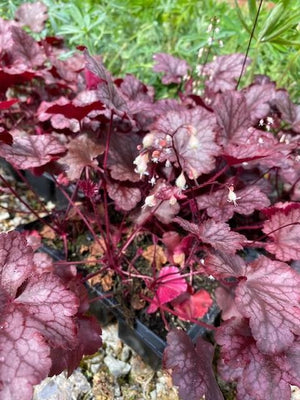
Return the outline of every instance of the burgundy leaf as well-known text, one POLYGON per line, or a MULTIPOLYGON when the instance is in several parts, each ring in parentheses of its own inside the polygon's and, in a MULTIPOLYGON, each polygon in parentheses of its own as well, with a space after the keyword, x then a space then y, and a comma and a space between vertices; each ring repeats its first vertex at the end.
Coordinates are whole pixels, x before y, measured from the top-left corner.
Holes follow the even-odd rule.
POLYGON ((182 79, 188 72, 191 68, 188 63, 184 60, 177 58, 165 53, 156 53, 153 57, 156 63, 153 67, 153 71, 158 72, 162 72, 165 74, 162 78, 162 83, 167 85, 171 83, 181 83, 182 79))
POLYGON ((97 91, 98 99, 107 106, 107 107, 116 112, 117 115, 124 116, 127 110, 126 101, 122 96, 119 90, 113 82, 111 77, 109 73, 105 69, 102 63, 89 55, 86 49, 84 53, 86 61, 86 68, 97 76, 102 81, 98 84, 97 91))
POLYGON ((268 221, 265 221, 263 231, 273 241, 268 241, 266 245, 266 250, 275 255, 278 259, 283 261, 296 260, 300 259, 300 208, 296 208, 290 207, 289 209, 281 211, 275 212, 268 221))
POLYGON ((71 343, 76 342, 76 329, 72 317, 76 314, 78 307, 78 301, 72 292, 71 292, 63 286, 58 277, 50 273, 45 273, 38 276, 32 277, 21 294, 15 299, 14 304, 18 305, 18 309, 23 311, 26 315, 26 324, 40 332, 45 336, 52 345, 68 349, 71 343))
POLYGON ((79 327, 78 332, 79 343, 74 349, 61 351, 61 349, 57 348, 51 349, 51 356, 52 364, 49 376, 57 375, 61 373, 63 370, 67 370, 69 375, 77 368, 84 355, 92 355, 98 351, 102 344, 101 337, 100 338, 101 330, 100 326, 95 317, 88 317, 80 316, 78 319, 78 323, 79 327))
POLYGON ((299 105, 297 106, 292 103, 287 92, 284 90, 278 90, 276 93, 276 98, 275 103, 282 115, 282 118, 287 122, 292 125, 293 129, 297 132, 300 133, 300 107, 299 105))
POLYGON ((178 217, 174 221, 176 222, 186 230, 191 233, 195 235, 198 239, 205 243, 207 243, 214 247, 217 250, 229 253, 234 253, 238 250, 242 249, 246 239, 244 236, 236 232, 231 231, 229 225, 223 222, 217 222, 212 219, 210 219, 199 225, 191 223, 178 217))
POLYGON ((30 68, 35 67, 41 66, 45 62, 46 58, 42 48, 38 44, 33 38, 22 29, 17 27, 11 27, 12 32, 13 44, 12 52, 15 62, 23 63, 30 68))
POLYGON ((215 158, 219 152, 219 148, 215 142, 216 133, 214 116, 203 108, 198 107, 190 110, 179 112, 171 111, 159 118, 154 125, 154 134, 157 133, 157 139, 153 140, 158 152, 158 157, 159 161, 164 161, 167 159, 174 162, 186 172, 190 179, 196 179, 202 174, 210 172, 215 167, 215 158), (173 145, 176 152, 174 154, 173 145))
POLYGON ((0 128, 0 142, 1 142, 10 146, 11 146, 13 142, 13 138, 11 134, 7 131, 1 127, 0 128))
POLYGON ((131 187, 124 186, 116 183, 110 183, 106 185, 109 196, 115 201, 116 206, 125 211, 129 211, 133 209, 141 199, 141 194, 140 189, 131 187))
POLYGON ((284 351, 294 342, 294 334, 300 335, 300 324, 299 326, 300 312, 299 302, 300 296, 300 275, 286 264, 278 261, 273 261, 264 256, 261 256, 247 268, 246 275, 247 279, 240 282, 236 290, 236 301, 238 308, 242 315, 250 319, 250 325, 252 334, 257 342, 257 346, 262 352, 270 354, 284 351))
POLYGON ((28 135, 17 132, 13 136, 13 145, 9 145, 0 143, 0 155, 17 168, 25 169, 42 166, 56 158, 57 155, 65 152, 65 147, 54 136, 48 135, 28 135))
POLYGON ((234 141, 241 136, 245 137, 245 134, 247 134, 247 129, 250 125, 250 119, 249 108, 246 102, 246 99, 243 93, 234 91, 227 91, 219 95, 218 95, 216 103, 214 105, 214 109, 218 123, 222 129, 222 134, 221 143, 225 144, 231 141, 234 141))
POLYGON ((217 251, 213 252, 215 253, 210 252, 204 261, 205 272, 208 274, 213 276, 218 279, 230 278, 233 277, 237 278, 244 277, 246 273, 246 265, 244 261, 240 256, 236 255, 228 254, 217 251))
POLYGON ((5 70, 1 69, 0 70, 0 91, 4 93, 5 93, 7 89, 14 86, 15 85, 29 81, 33 79, 36 75, 36 73, 32 71, 25 71, 21 69, 11 68, 6 68, 5 70))
POLYGON ((189 321, 192 319, 202 318, 207 312, 212 305, 213 301, 209 293, 206 290, 202 289, 193 294, 185 293, 172 303, 174 310, 178 313, 180 318, 184 320, 189 321))
POLYGON ((123 95, 129 100, 137 102, 138 101, 148 102, 152 103, 154 100, 154 89, 151 87, 146 85, 137 79, 137 78, 130 74, 127 74, 122 81, 120 85, 120 89, 123 95))
POLYGON ((87 134, 83 134, 71 140, 67 146, 68 151, 67 155, 60 159, 60 163, 66 165, 68 178, 71 180, 79 179, 81 175, 83 168, 88 166, 96 168, 98 164, 97 160, 95 160, 96 157, 104 152, 104 146, 100 144, 95 142, 89 138, 87 134))
POLYGON ((238 318, 242 317, 237 308, 235 301, 234 302, 235 296, 235 288, 229 288, 220 286, 216 288, 215 292, 216 302, 219 308, 221 309, 222 313, 222 320, 227 320, 234 317, 238 318))
POLYGON ((108 156, 108 161, 107 165, 110 170, 112 178, 120 181, 124 181, 128 180, 132 182, 137 182, 140 180, 140 176, 135 171, 135 166, 133 163, 138 154, 137 146, 141 143, 141 138, 137 135, 132 133, 128 134, 124 134, 115 132, 111 138, 108 156))
POLYGON ((20 235, 18 232, 12 232, 0 234, 0 288, 3 288, 13 298, 16 294, 18 289, 25 280, 30 276, 32 267, 31 266, 33 254, 32 248, 27 245, 27 241, 25 237, 20 235))
POLYGON ((216 333, 215 337, 218 344, 221 345, 221 359, 224 362, 219 365, 219 372, 224 380, 238 380, 237 391, 237 400, 245 399, 250 400, 254 399, 261 400, 270 400, 277 399, 290 400, 291 392, 289 383, 291 382, 290 377, 285 372, 290 367, 286 361, 285 355, 271 356, 261 353, 257 348, 246 320, 232 319, 223 324, 216 333))
POLYGON ((51 366, 50 353, 50 346, 71 349, 77 344, 77 326, 74 318, 77 311, 79 302, 77 296, 65 286, 60 278, 52 273, 36 274, 33 258, 33 251, 27 244, 26 238, 18 232, 10 232, 0 235, 0 298, 5 304, 1 303, 0 330, 0 347, 1 351, 0 366, 0 397, 13 400, 20 396, 26 400, 30 400, 32 396, 32 386, 48 375, 51 366))
POLYGON ((32 399, 33 390, 32 386, 39 383, 47 377, 51 366, 50 349, 44 337, 37 330, 26 324, 26 315, 12 307, 10 309, 6 308, 6 312, 1 315, 1 320, 0 347, 1 351, 0 362, 0 398, 7 400, 18 400, 16 399, 28 400, 32 399))
MULTIPOLYGON (((206 85, 209 89, 216 93, 219 92, 223 92, 227 90, 234 90, 236 86, 237 80, 241 72, 243 63, 245 59, 245 54, 236 54, 226 55, 217 57, 215 60, 203 66, 202 73, 207 76, 206 85)), ((246 66, 250 63, 249 59, 246 60, 246 66)))
POLYGON ((0 101, 0 110, 4 110, 9 108, 16 103, 20 101, 19 100, 15 98, 12 98, 12 99, 4 101, 0 101))
POLYGON ((148 313, 152 313, 156 311, 159 306, 168 302, 179 296, 179 295, 187 290, 187 284, 184 278, 180 274, 180 270, 176 267, 170 266, 172 267, 164 267, 160 270, 159 275, 157 279, 157 289, 154 297, 147 311, 148 313))
POLYGON ((199 337, 195 347, 187 334, 183 331, 177 330, 172 330, 167 336, 168 345, 164 352, 164 366, 168 369, 172 369, 172 377, 174 385, 178 386, 179 395, 182 400, 198 400, 205 395, 205 399, 210 400, 222 400, 223 397, 215 379, 212 367, 212 362, 214 350, 213 346, 199 337))
POLYGON ((250 117, 252 122, 254 123, 261 119, 266 117, 270 110, 270 102, 274 99, 275 95, 275 83, 270 83, 268 84, 253 84, 251 85, 243 91, 245 96, 248 108, 248 112, 250 112, 250 117))
POLYGON ((27 26, 34 32, 40 32, 43 30, 45 21, 48 19, 47 8, 44 3, 38 1, 34 3, 25 3, 18 7, 15 13, 15 20, 19 22, 23 26, 27 26))
POLYGON ((249 186, 243 189, 235 191, 236 197, 236 205, 230 199, 230 189, 225 189, 219 190, 209 195, 204 195, 197 197, 197 202, 199 209, 206 209, 208 215, 217 221, 228 221, 234 214, 236 212, 243 215, 250 215, 256 210, 260 210, 269 206, 270 202, 267 196, 256 186, 249 186))
POLYGON ((70 102, 67 104, 63 105, 55 104, 44 111, 47 113, 52 114, 61 114, 65 117, 69 119, 75 119, 79 121, 81 120, 88 115, 91 111, 104 109, 103 105, 100 101, 95 101, 90 104, 86 105, 77 105, 72 102, 70 102))

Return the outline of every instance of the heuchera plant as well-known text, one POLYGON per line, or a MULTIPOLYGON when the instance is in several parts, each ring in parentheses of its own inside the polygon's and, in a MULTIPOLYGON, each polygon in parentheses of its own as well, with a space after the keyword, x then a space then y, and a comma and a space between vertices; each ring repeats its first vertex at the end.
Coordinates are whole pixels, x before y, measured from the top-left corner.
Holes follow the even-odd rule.
MULTIPOLYGON (((0 398, 16 399, 16 393, 25 400, 31 398, 32 386, 48 375, 67 369, 70 374, 84 354, 92 354, 100 345, 100 329, 93 318, 86 316, 88 302, 83 283, 88 277, 82 278, 68 260, 69 243, 75 240, 79 230, 90 232, 99 249, 96 261, 100 274, 110 271, 114 279, 120 278, 124 288, 124 302, 128 300, 132 280, 142 281, 140 300, 149 302, 148 313, 159 311, 169 329, 165 313, 171 313, 186 321, 193 322, 212 330, 215 342, 211 343, 199 337, 195 346, 183 330, 171 330, 167 337, 168 345, 164 354, 164 366, 169 369, 182 399, 195 400, 203 397, 214 400, 223 398, 215 377, 213 363, 214 349, 218 346, 217 379, 237 383, 237 399, 256 400, 290 399, 290 385, 300 386, 300 280, 299 271, 300 249, 300 106, 293 104, 285 90, 279 89, 267 76, 257 76, 250 86, 238 90, 237 83, 245 56, 239 53, 220 57, 197 69, 199 77, 186 62, 166 54, 156 54, 154 70, 162 74, 162 82, 178 88, 176 98, 155 99, 155 90, 130 75, 115 80, 106 69, 98 56, 93 57, 82 47, 75 56, 63 60, 64 51, 62 39, 52 37, 37 42, 20 27, 23 16, 19 13, 17 22, 0 20, 1 67, 0 72, 0 155, 18 171, 28 170, 37 175, 47 172, 67 198, 70 205, 63 211, 54 211, 47 222, 64 245, 66 259, 65 263, 54 263, 42 253, 35 253, 40 244, 21 233, 13 232, 0 235, 0 305, 1 309, 0 336, 0 398), (219 328, 200 321, 213 302, 211 295, 194 284, 196 276, 207 277, 218 282, 214 296, 223 315, 219 328), (131 247, 141 236, 152 240, 153 256, 149 275, 139 271, 141 248, 132 256, 131 247), (157 257, 162 250, 166 259, 161 267, 157 257)), ((36 13, 37 27, 44 21, 45 13, 36 13)), ((2 175, 0 180, 19 196, 2 175)), ((38 211, 29 206, 32 213, 39 217, 38 211)))

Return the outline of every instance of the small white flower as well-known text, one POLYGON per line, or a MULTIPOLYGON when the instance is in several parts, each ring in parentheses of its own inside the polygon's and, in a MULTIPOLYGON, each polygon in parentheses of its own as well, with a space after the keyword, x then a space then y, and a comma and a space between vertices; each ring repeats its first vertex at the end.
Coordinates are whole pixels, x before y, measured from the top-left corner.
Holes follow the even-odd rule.
POLYGON ((220 41, 218 42, 220 47, 223 48, 224 46, 224 44, 222 40, 218 40, 220 41))
POLYGON ((154 176, 151 176, 153 177, 149 180, 149 184, 150 182, 153 187, 156 182, 156 180, 154 176))
POLYGON ((193 134, 190 138, 188 144, 191 149, 198 149, 199 147, 199 141, 197 137, 193 134))
POLYGON ((165 166, 167 168, 171 167, 171 163, 168 159, 167 161, 166 159, 165 166))
POLYGON ((264 126, 264 121, 265 120, 261 119, 259 121, 259 126, 264 126))
POLYGON ((171 205, 175 205, 177 202, 177 200, 175 196, 171 196, 171 198, 169 200, 169 204, 171 205))
POLYGON ((142 175, 147 175, 147 166, 149 159, 149 157, 147 153, 145 154, 139 154, 132 163, 136 165, 135 172, 141 175, 139 176, 142 177, 142 175))
POLYGON ((150 134, 147 134, 143 139, 143 148, 147 148, 152 146, 154 140, 154 136, 151 132, 150 134))
POLYGON ((143 208, 148 207, 152 207, 156 206, 157 203, 154 195, 150 195, 145 198, 145 202, 143 206, 141 207, 143 208))
POLYGON ((269 125, 270 123, 270 125, 274 123, 274 119, 271 117, 267 117, 267 121, 269 125))
POLYGON ((264 140, 261 136, 258 140, 259 145, 260 144, 263 144, 264 142, 264 140))
POLYGON ((186 180, 183 172, 181 172, 181 173, 178 177, 175 182, 176 185, 179 189, 184 190, 186 187, 186 180))
POLYGON ((236 208, 237 205, 237 200, 241 199, 241 197, 237 197, 234 191, 234 187, 235 186, 231 185, 228 188, 229 192, 228 194, 228 198, 227 200, 228 202, 232 202, 236 208))
POLYGON ((213 41, 213 37, 209 37, 208 40, 208 44, 209 46, 212 45, 213 41))

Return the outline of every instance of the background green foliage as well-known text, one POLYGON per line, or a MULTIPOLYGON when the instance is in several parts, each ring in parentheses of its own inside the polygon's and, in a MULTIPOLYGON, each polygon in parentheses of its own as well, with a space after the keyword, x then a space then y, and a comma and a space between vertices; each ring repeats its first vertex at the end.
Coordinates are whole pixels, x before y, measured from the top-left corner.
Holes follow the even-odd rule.
MULTIPOLYGON (((199 60, 197 56, 199 48, 210 48, 209 60, 215 55, 227 54, 235 52, 246 52, 259 1, 249 0, 242 7, 237 0, 231 2, 212 0, 142 0, 76 0, 70 1, 42 0, 48 6, 49 20, 41 36, 57 34, 64 36, 70 49, 74 50, 77 45, 82 44, 87 46, 92 54, 101 54, 106 67, 116 75, 122 76, 126 73, 132 73, 147 83, 158 85, 158 79, 152 73, 152 55, 156 52, 166 52, 185 59, 194 66, 199 62, 206 61, 206 57, 199 60), (215 31, 207 32, 212 20, 219 22, 215 31), (212 35, 214 39, 210 46, 212 35)), ((248 82, 258 73, 267 74, 281 86, 286 87, 298 103, 300 96, 300 11, 298 0, 279 0, 271 2, 264 0, 249 54, 253 61, 247 75, 248 82)), ((0 6, 0 14, 6 18, 13 18, 15 10, 22 0, 4 0, 0 6)))

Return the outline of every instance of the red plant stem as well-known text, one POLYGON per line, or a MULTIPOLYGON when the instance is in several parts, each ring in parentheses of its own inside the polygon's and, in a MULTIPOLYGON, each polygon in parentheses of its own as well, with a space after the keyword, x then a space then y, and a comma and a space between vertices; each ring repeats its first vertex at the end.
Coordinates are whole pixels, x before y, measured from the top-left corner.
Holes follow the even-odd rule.
POLYGON ((32 186, 28 180, 18 169, 14 168, 14 170, 18 175, 22 181, 23 181, 33 194, 45 213, 49 213, 49 212, 46 208, 44 204, 41 200, 40 198, 33 189, 32 186))
POLYGON ((247 225, 234 228, 234 231, 248 230, 261 229, 263 228, 264 224, 262 223, 263 224, 251 225, 247 225))
POLYGON ((61 234, 60 230, 59 230, 54 226, 53 226, 47 221, 41 218, 37 212, 31 208, 31 206, 24 201, 4 177, 0 174, 0 178, 14 195, 24 206, 28 208, 31 213, 40 221, 44 224, 48 225, 51 229, 52 229, 59 235, 61 234))
POLYGON ((103 166, 104 171, 106 171, 107 167, 108 154, 109 150, 110 143, 112 131, 113 119, 114 112, 112 109, 111 114, 111 116, 109 126, 108 135, 106 140, 106 144, 104 157, 103 166))
POLYGON ((200 189, 211 184, 215 183, 220 184, 220 183, 215 180, 224 173, 229 167, 230 166, 226 165, 212 177, 206 182, 202 184, 198 185, 196 189, 189 189, 183 192, 183 194, 187 195, 191 192, 195 194, 200 189))

